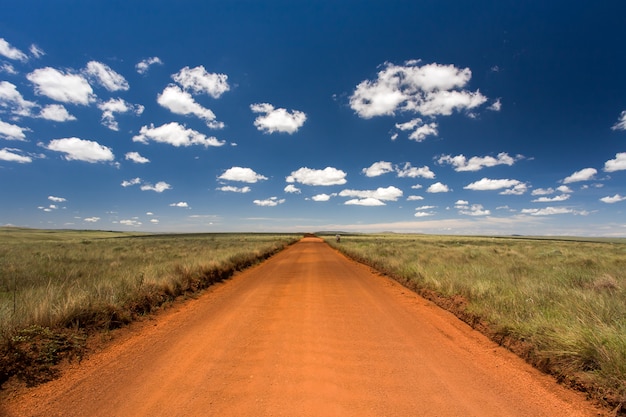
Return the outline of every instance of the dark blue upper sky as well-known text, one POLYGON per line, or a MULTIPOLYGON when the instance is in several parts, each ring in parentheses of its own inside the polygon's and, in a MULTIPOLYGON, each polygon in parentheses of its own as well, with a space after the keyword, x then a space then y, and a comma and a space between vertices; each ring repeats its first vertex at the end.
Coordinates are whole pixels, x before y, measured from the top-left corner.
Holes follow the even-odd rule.
POLYGON ((437 233, 510 234, 626 235, 626 76, 626 5, 622 2, 462 1, 27 1, 0 1, 0 177, 3 185, 0 224, 35 227, 170 231, 311 231, 329 228, 369 232, 386 230, 437 233))

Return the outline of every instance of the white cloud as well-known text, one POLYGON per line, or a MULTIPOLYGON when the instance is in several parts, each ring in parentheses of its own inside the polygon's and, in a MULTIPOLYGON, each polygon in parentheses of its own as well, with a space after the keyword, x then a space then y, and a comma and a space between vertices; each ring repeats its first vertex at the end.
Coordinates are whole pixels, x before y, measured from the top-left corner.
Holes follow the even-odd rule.
POLYGON ((586 168, 576 172, 564 179, 563 182, 565 184, 576 182, 585 181, 591 180, 597 174, 597 170, 593 168, 586 168))
POLYGON ((373 163, 370 167, 362 169, 362 171, 367 177, 376 177, 394 171, 394 169, 391 163, 383 161, 373 163))
POLYGON ((39 47, 35 44, 31 44, 29 50, 31 54, 34 58, 39 58, 47 54, 44 51, 39 47))
POLYGON ((367 197, 367 198, 347 200, 344 204, 346 205, 350 205, 371 206, 382 206, 386 205, 384 202, 378 199, 371 197, 367 197))
POLYGON ((562 186, 557 187, 557 191, 561 192, 562 193, 571 193, 573 192, 569 187, 565 185, 560 185, 562 186))
POLYGON ((88 217, 83 219, 85 222, 94 223, 98 222, 100 219, 100 217, 88 217))
POLYGON ((620 194, 616 194, 613 196, 608 196, 601 198, 600 197, 600 201, 605 202, 603 203, 611 204, 623 201, 626 201, 626 196, 621 196, 620 194))
POLYGON ((411 186, 411 189, 421 189, 424 187, 420 184, 416 184, 416 185, 411 186))
POLYGON ((350 106, 361 118, 368 118, 385 115, 393 115, 398 111, 410 111, 418 114, 434 116, 439 115, 449 115, 454 111, 471 110, 483 104, 488 99, 478 91, 474 92, 459 89, 465 87, 471 78, 470 68, 460 69, 451 65, 442 65, 435 63, 419 66, 419 61, 411 61, 401 65, 396 65, 386 62, 374 81, 366 80, 358 84, 350 99, 350 106))
POLYGON ((85 78, 77 74, 65 73, 50 67, 37 69, 25 77, 35 85, 35 92, 40 95, 43 95, 57 101, 82 105, 86 105, 95 100, 95 96, 91 87, 85 78))
POLYGON ((137 177, 137 178, 132 179, 123 181, 121 184, 122 187, 126 187, 134 185, 137 185, 141 183, 141 179, 137 177))
POLYGON ((49 197, 48 195, 48 200, 59 203, 61 202, 65 202, 67 201, 66 198, 60 197, 58 197, 50 195, 49 197))
POLYGON ((185 115, 193 115, 203 120, 209 128, 216 129, 220 129, 224 127, 223 123, 216 120, 216 117, 212 110, 204 107, 197 103, 190 93, 184 91, 177 85, 171 84, 165 88, 162 93, 158 95, 157 102, 164 107, 176 114, 185 115))
POLYGON ((517 184, 513 187, 509 189, 503 191, 498 194, 505 195, 522 195, 526 193, 528 189, 528 185, 525 183, 520 183, 518 184, 517 184))
POLYGON ((24 156, 19 154, 23 151, 18 149, 8 148, 0 149, 0 160, 9 162, 26 163, 31 163, 33 159, 29 156, 24 156))
POLYGON ((150 218, 150 222, 154 224, 158 224, 160 221, 157 219, 153 219, 155 218, 151 219, 150 218))
POLYGON ((626 130, 626 110, 622 111, 617 122, 612 126, 612 130, 626 130))
POLYGON ((224 74, 208 73, 202 65, 194 68, 189 68, 188 66, 183 68, 177 73, 172 75, 173 79, 186 90, 189 90, 195 94, 205 93, 217 99, 224 93, 230 90, 230 87, 228 83, 228 76, 224 74))
POLYGON ((498 98, 489 106, 486 108, 489 110, 496 111, 496 112, 501 110, 502 107, 501 100, 502 99, 498 98))
POLYGON ((415 210, 417 211, 421 211, 428 210, 436 208, 436 206, 430 205, 426 205, 424 206, 416 207, 415 210))
POLYGON ((149 184, 144 184, 139 188, 143 191, 154 191, 158 193, 161 193, 166 190, 172 189, 171 185, 163 181, 159 181, 161 182, 157 182, 155 185, 149 184))
POLYGON ((134 219, 122 219, 124 220, 120 220, 119 223, 126 226, 138 227, 142 225, 143 224, 139 221, 134 219))
POLYGON ((407 201, 419 201, 424 199, 424 197, 415 195, 412 195, 407 197, 407 201))
POLYGON ((292 134, 298 131, 301 126, 303 125, 307 118, 305 113, 300 111, 294 110, 290 112, 283 108, 274 108, 274 106, 268 103, 257 103, 250 106, 251 110, 255 113, 262 113, 255 119, 254 124, 258 130, 267 133, 273 133, 278 132, 292 134))
POLYGON ((421 142, 429 136, 438 136, 438 124, 435 122, 427 123, 423 123, 422 118, 416 118, 408 122, 394 125, 396 128, 403 131, 412 130, 413 132, 409 135, 409 139, 421 142))
POLYGON ((63 105, 57 104, 51 104, 44 107, 40 112, 39 117, 48 120, 59 122, 72 121, 77 120, 75 116, 71 115, 63 105))
POLYGON ((89 61, 84 71, 84 72, 89 78, 102 86, 109 91, 125 91, 130 89, 129 85, 125 78, 105 64, 95 61, 89 61))
POLYGON ((375 190, 353 190, 349 189, 343 190, 339 193, 339 196, 345 197, 372 198, 383 201, 397 201, 403 194, 402 190, 398 189, 399 188, 392 186, 384 188, 380 187, 375 190))
POLYGON ((31 116, 31 110, 38 105, 32 101, 25 100, 14 84, 6 81, 0 81, 0 108, 6 108, 10 109, 11 113, 20 116, 31 116))
POLYGON ((120 113, 120 114, 132 112, 137 115, 141 115, 144 110, 144 106, 131 104, 120 98, 114 99, 112 98, 107 101, 99 103, 98 107, 102 112, 102 124, 112 130, 117 131, 120 129, 115 118, 115 113, 120 113))
POLYGON ((431 179, 435 178, 435 174, 432 172, 428 166, 424 166, 419 168, 410 166, 412 165, 407 162, 403 168, 396 168, 397 176, 401 178, 415 178, 419 177, 424 178, 431 179))
POLYGON ((250 192, 251 188, 248 186, 241 187, 229 186, 224 186, 217 188, 217 190, 225 192, 246 193, 250 192))
POLYGON ((286 177, 286 182, 291 183, 297 182, 306 185, 328 186, 335 185, 344 185, 347 181, 345 177, 347 175, 344 171, 331 167, 327 167, 322 170, 317 170, 303 167, 295 171, 293 171, 290 176, 286 177))
POLYGON ((549 195, 554 193, 556 191, 551 187, 546 189, 540 188, 536 189, 531 192, 531 195, 535 196, 536 195, 549 195))
POLYGON ((7 62, 1 64, 0 67, 0 72, 5 72, 12 75, 16 75, 17 73, 17 72, 13 66, 9 63, 5 63, 7 62))
POLYGON ((518 180, 510 179, 493 179, 483 178, 480 180, 472 183, 464 187, 464 189, 483 191, 490 190, 496 190, 514 187, 522 183, 518 180))
POLYGON ((323 193, 313 196, 311 199, 316 202, 325 202, 330 200, 330 199, 333 195, 323 193))
POLYGON ((430 212, 423 212, 419 211, 415 213, 414 216, 419 218, 424 217, 426 217, 434 215, 434 213, 430 212))
POLYGON ((463 215, 474 216, 487 216, 491 214, 490 210, 484 209, 484 207, 480 204, 472 204, 470 207, 466 206, 462 208, 458 207, 456 208, 460 208, 459 213, 463 215))
POLYGON ((129 152, 125 154, 125 159, 128 160, 141 164, 149 163, 150 161, 149 159, 142 156, 137 152, 129 152))
POLYGON ((66 154, 64 158, 69 161, 74 160, 82 161, 92 163, 111 161, 114 161, 114 155, 111 149, 102 145, 95 141, 85 140, 74 137, 69 138, 57 139, 51 141, 46 148, 53 151, 61 152, 66 154))
POLYGON ((24 62, 26 62, 28 59, 27 55, 18 49, 10 45, 4 38, 0 38, 0 55, 13 60, 18 60, 24 62))
POLYGON ((571 196, 568 194, 563 194, 561 195, 550 198, 551 197, 541 197, 531 201, 534 202, 543 203, 560 202, 568 200, 571 196))
POLYGON ((301 194, 301 190, 294 185, 293 184, 289 184, 284 188, 284 192, 289 193, 301 194))
POLYGON ((609 160, 605 162, 604 169, 605 172, 613 172, 622 170, 626 170, 626 152, 624 152, 615 154, 615 159, 609 160))
POLYGON ((235 166, 228 169, 221 175, 217 179, 232 181, 236 181, 248 183, 255 183, 263 180, 267 180, 268 178, 255 172, 255 171, 249 168, 243 167, 239 167, 235 166))
POLYGON ((431 185, 427 188, 426 192, 431 193, 445 193, 450 191, 449 187, 441 182, 438 182, 431 185))
POLYGON ((185 147, 193 145, 203 145, 206 149, 210 146, 220 147, 225 143, 213 137, 208 137, 203 134, 191 129, 188 129, 176 122, 172 122, 155 128, 153 124, 149 126, 143 126, 140 130, 140 134, 133 137, 133 141, 137 142, 146 143, 150 140, 161 143, 166 143, 178 147, 183 146, 185 147))
POLYGON ((446 155, 442 155, 438 160, 438 164, 447 164, 452 165, 457 172, 470 171, 477 171, 487 167, 491 167, 499 165, 506 165, 511 166, 518 160, 522 158, 521 154, 514 157, 509 156, 508 153, 501 152, 496 157, 488 156, 482 157, 474 156, 468 160, 465 156, 461 154, 456 156, 446 155))
POLYGON ((0 119, 0 138, 10 140, 25 141, 26 137, 24 132, 29 130, 28 128, 24 128, 16 125, 4 122, 0 119))
POLYGON ((261 200, 254 200, 253 203, 258 206, 269 207, 278 206, 276 205, 282 204, 287 200, 283 199, 279 199, 276 197, 270 197, 269 199, 261 200))
POLYGON ((156 57, 151 57, 141 61, 134 66, 139 74, 144 74, 148 71, 149 67, 156 64, 160 65, 164 65, 160 58, 156 57))
POLYGON ((189 206, 187 202, 186 202, 180 201, 182 202, 173 203, 168 206, 174 207, 185 208, 189 208, 189 206))
POLYGON ((542 216, 562 214, 566 214, 575 213, 573 209, 562 207, 548 207, 541 209, 522 209, 521 212, 523 214, 529 214, 533 216, 542 216))

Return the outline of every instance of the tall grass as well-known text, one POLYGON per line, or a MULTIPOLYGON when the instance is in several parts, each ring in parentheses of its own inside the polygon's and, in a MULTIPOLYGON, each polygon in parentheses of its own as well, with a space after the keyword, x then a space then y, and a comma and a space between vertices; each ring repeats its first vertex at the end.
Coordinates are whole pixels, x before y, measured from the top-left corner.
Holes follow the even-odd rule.
MULTIPOLYGON (((299 239, 298 235, 258 234, 137 235, 112 232, 45 231, 8 228, 0 228, 0 384, 11 375, 13 357, 26 357, 33 348, 27 344, 46 337, 45 346, 66 346, 71 342, 58 343, 59 333, 49 329, 110 329, 129 322, 136 316, 144 314, 179 296, 208 286, 273 254, 299 239)), ((34 350, 41 351, 41 345, 34 350)))
POLYGON ((394 277, 403 283, 441 302, 474 326, 487 325, 485 330, 496 340, 507 344, 535 365, 580 388, 587 390, 596 397, 614 404, 626 402, 626 240, 597 241, 406 235, 343 236, 340 244, 329 238, 327 242, 350 256, 394 277))

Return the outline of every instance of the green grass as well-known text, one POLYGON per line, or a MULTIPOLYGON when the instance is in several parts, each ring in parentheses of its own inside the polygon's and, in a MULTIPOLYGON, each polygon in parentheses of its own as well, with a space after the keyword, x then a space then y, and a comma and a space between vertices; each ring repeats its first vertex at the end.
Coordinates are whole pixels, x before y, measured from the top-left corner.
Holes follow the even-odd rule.
MULTIPOLYGON (((38 381, 30 364, 40 365, 53 364, 50 354, 50 346, 57 346, 59 338, 70 341, 81 340, 84 333, 94 330, 119 327, 181 295, 193 293, 227 277, 273 254, 299 239, 301 235, 287 234, 209 234, 167 235, 135 234, 98 231, 58 231, 0 228, 0 385, 14 374, 33 383, 38 381)), ((61 354, 72 349, 51 349, 61 354)), ((78 346, 77 342, 65 342, 64 346, 78 346)))
POLYGON ((507 345, 538 367, 557 376, 560 380, 587 391, 596 398, 612 404, 626 403, 626 240, 526 238, 503 238, 409 235, 360 235, 343 237, 339 245, 329 236, 326 241, 351 257, 369 265, 451 309, 470 324, 479 326, 495 340, 507 345))

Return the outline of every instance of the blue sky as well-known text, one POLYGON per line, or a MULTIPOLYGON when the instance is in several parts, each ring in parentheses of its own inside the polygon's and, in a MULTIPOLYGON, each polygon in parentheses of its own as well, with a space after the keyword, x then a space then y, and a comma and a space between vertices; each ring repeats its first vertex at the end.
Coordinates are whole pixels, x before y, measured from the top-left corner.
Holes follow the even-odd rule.
POLYGON ((180 232, 345 230, 363 232, 387 231, 455 234, 506 234, 626 236, 626 31, 624 2, 506 1, 66 1, 1 1, 0 23, 0 224, 31 227, 180 232))

